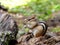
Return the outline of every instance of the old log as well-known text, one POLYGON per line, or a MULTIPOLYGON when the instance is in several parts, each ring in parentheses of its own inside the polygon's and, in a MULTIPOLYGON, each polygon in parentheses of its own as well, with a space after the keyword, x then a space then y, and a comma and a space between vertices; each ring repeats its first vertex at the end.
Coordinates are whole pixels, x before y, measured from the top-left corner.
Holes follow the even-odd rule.
MULTIPOLYGON (((3 13, 5 14, 0 14, 0 41, 6 43, 6 41, 13 40, 11 39, 16 39, 16 36, 18 31, 18 27, 15 21, 12 16, 6 13, 7 14, 3 13)), ((1 45, 1 44, 0 43, 0 45, 1 45)), ((4 43, 4 45, 5 45, 5 44, 4 43)))

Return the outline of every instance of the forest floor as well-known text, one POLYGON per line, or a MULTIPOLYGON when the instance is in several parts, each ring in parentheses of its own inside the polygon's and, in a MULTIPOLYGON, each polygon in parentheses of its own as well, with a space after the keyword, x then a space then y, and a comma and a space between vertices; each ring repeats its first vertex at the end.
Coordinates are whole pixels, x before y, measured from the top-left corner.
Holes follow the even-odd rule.
MULTIPOLYGON (((59 31, 57 32, 52 31, 52 29, 58 27, 60 28, 60 17, 55 15, 55 14, 53 19, 49 19, 46 21, 49 27, 48 27, 48 29, 45 35, 44 36, 40 36, 40 37, 34 37, 31 34, 25 34, 21 36, 19 39, 17 39, 19 42, 18 44, 15 45, 60 45, 60 32, 59 31), (59 18, 58 17, 59 17, 59 18)), ((24 22, 24 20, 23 19, 20 19, 20 16, 21 14, 11 14, 11 13, 9 13, 10 14, 14 17, 19 27, 21 28, 20 23, 22 24, 22 22, 24 22), (21 21, 23 21, 21 22, 21 21)), ((8 13, 8 12, 5 12, 5 11, 0 10, 0 15, 1 13, 8 13)), ((56 30, 58 30, 57 28, 56 30)), ((60 29, 59 29, 60 30, 60 29)))

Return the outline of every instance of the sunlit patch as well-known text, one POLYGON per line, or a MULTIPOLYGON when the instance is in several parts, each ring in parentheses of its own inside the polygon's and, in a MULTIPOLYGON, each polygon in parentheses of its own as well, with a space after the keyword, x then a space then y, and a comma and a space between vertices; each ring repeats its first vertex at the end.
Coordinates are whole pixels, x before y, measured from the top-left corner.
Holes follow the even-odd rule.
POLYGON ((8 8, 12 8, 18 6, 25 5, 32 0, 0 0, 1 4, 8 8))

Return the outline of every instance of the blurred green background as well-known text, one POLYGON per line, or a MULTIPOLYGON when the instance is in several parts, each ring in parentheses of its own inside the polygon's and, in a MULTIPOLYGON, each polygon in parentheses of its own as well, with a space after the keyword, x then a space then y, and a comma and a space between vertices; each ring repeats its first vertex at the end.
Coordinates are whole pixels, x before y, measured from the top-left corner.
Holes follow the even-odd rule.
POLYGON ((60 1, 58 0, 0 0, 1 4, 2 5, 6 8, 10 9, 7 11, 15 13, 20 13, 27 16, 32 15, 37 15, 38 19, 41 20, 46 20, 52 17, 51 16, 52 13, 60 10, 60 1))

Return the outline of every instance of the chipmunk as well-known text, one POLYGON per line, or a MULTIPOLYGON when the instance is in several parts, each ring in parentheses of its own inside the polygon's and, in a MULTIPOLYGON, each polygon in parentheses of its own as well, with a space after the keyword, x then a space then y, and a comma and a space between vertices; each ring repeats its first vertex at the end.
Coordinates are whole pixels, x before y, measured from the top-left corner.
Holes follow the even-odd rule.
POLYGON ((39 23, 39 21, 36 17, 36 15, 31 15, 33 16, 29 16, 26 20, 27 20, 26 23, 26 27, 30 29, 29 32, 30 33, 32 33, 34 37, 44 36, 47 30, 47 26, 48 27, 46 23, 44 21, 40 21, 39 23))
POLYGON ((47 30, 47 24, 45 22, 39 21, 41 22, 37 21, 31 21, 31 20, 27 22, 27 27, 31 29, 32 30, 28 31, 32 33, 34 37, 44 36, 47 30))

